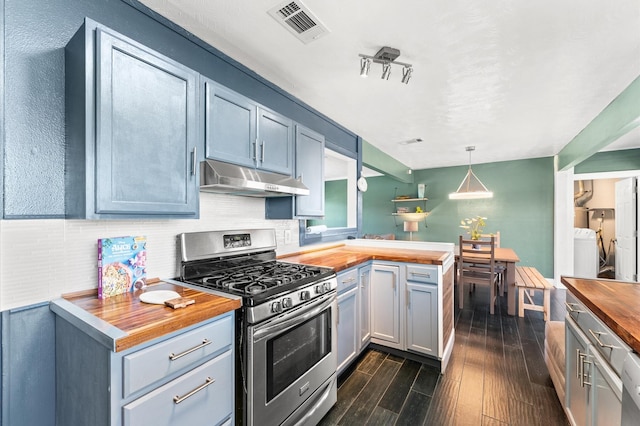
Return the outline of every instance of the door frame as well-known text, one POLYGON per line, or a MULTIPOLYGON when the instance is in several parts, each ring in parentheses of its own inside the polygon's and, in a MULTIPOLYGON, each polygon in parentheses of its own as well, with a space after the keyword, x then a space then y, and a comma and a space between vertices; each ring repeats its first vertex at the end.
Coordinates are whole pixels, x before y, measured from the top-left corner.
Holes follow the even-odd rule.
MULTIPOLYGON (((640 170, 633 170, 574 174, 574 167, 564 171, 557 171, 557 164, 555 169, 554 214, 554 285, 560 288, 564 288, 560 280, 561 276, 573 276, 573 266, 574 244, 573 245, 574 202, 573 198, 574 192, 574 182, 578 180, 585 180, 623 178, 640 176, 640 170)), ((557 163, 557 155, 555 159, 557 163)))

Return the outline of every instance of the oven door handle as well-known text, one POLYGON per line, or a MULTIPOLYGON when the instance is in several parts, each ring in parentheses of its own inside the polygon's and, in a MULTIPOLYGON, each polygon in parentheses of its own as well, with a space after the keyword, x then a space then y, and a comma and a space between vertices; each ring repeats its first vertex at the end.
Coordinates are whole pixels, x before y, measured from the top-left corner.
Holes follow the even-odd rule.
POLYGON ((320 313, 335 302, 335 294, 333 296, 323 301, 321 304, 312 306, 307 310, 301 313, 297 311, 291 319, 279 321, 271 325, 267 325, 256 329, 253 334, 254 338, 254 342, 271 337, 296 326, 319 314, 320 313))

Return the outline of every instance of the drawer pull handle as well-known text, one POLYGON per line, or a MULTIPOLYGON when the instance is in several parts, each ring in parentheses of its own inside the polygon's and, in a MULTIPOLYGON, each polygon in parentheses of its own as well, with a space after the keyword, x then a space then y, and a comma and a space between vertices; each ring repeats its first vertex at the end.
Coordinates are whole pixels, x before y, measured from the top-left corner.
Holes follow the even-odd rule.
POLYGON ((343 280, 342 281, 343 284, 346 284, 351 283, 357 280, 353 277, 350 277, 350 278, 343 280))
POLYGON ((431 278, 431 275, 428 273, 423 273, 411 272, 411 275, 420 277, 431 278))
POLYGON ((191 353, 212 343, 209 339, 204 339, 202 343, 194 347, 176 355, 177 354, 171 353, 168 358, 172 361, 176 360, 191 353))
POLYGON ((573 306, 574 306, 578 305, 575 303, 571 303, 565 302, 565 305, 570 313, 580 313, 584 312, 573 308, 573 306))
POLYGON ((603 334, 607 334, 608 333, 599 332, 595 332, 590 329, 589 328, 589 333, 593 336, 599 346, 603 348, 607 348, 612 349, 617 348, 614 346, 609 344, 605 344, 601 341, 599 337, 603 334))
POLYGON ((204 383, 196 388, 192 390, 183 396, 179 396, 177 395, 173 398, 174 404, 178 404, 182 402, 197 393, 201 391, 215 382, 215 379, 210 378, 212 377, 207 377, 204 383))

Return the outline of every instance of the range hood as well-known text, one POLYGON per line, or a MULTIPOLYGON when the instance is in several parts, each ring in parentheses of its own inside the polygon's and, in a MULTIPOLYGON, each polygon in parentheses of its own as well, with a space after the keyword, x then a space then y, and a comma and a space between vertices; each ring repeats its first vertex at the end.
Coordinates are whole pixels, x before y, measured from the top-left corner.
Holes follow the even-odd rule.
POLYGON ((309 195, 309 189, 299 181, 289 176, 258 170, 214 160, 205 160, 200 163, 200 191, 258 197, 279 197, 291 195, 309 195))

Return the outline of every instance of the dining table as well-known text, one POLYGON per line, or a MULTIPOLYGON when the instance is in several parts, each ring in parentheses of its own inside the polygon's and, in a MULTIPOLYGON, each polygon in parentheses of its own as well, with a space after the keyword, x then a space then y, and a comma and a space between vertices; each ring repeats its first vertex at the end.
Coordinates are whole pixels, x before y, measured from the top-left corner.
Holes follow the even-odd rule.
MULTIPOLYGON (((507 288, 507 310, 508 314, 513 316, 516 315, 516 297, 517 293, 515 284, 516 282, 516 263, 520 261, 519 257, 512 248, 500 247, 494 247, 494 257, 496 262, 505 265, 505 277, 504 277, 507 288)), ((454 279, 457 285, 458 269, 457 271, 459 256, 459 247, 457 244, 454 248, 455 256, 455 268, 454 279)), ((483 252, 479 249, 479 253, 483 252)))

